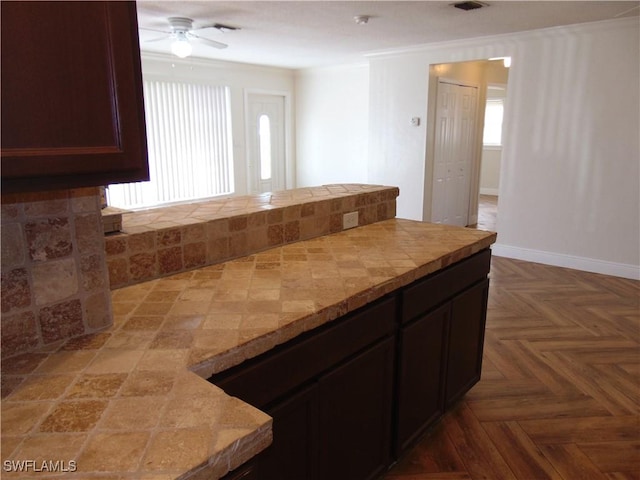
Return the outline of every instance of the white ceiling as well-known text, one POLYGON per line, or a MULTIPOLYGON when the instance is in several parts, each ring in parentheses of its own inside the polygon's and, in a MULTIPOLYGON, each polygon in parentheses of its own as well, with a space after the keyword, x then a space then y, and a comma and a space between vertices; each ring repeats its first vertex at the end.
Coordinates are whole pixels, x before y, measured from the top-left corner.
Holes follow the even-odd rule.
POLYGON ((194 33, 227 44, 228 48, 220 50, 195 42, 193 57, 208 58, 290 68, 304 68, 360 62, 369 53, 458 39, 470 38, 639 15, 639 1, 483 1, 487 6, 477 10, 465 11, 452 7, 453 1, 184 1, 180 2, 139 0, 138 6, 141 46, 142 51, 170 53, 170 40, 147 42, 160 36, 145 29, 168 30, 168 17, 176 16, 193 18, 195 29, 219 23, 240 27, 238 31, 223 33, 211 27, 194 33), (358 25, 353 19, 358 15, 372 16, 367 25, 358 25))

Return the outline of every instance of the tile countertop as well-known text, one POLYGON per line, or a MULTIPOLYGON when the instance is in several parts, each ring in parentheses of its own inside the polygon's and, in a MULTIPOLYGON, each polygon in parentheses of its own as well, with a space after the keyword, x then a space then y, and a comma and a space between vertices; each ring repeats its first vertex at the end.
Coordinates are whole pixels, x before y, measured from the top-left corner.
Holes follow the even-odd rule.
POLYGON ((65 472, 65 478, 89 478, 130 479, 219 478, 252 457, 271 443, 271 418, 209 383, 204 379, 359 307, 409 283, 490 246, 496 240, 496 233, 396 219, 392 219, 334 234, 279 247, 239 259, 112 291, 114 326, 98 334, 75 338, 41 351, 2 361, 2 474, 9 478, 43 478, 42 472, 65 472))

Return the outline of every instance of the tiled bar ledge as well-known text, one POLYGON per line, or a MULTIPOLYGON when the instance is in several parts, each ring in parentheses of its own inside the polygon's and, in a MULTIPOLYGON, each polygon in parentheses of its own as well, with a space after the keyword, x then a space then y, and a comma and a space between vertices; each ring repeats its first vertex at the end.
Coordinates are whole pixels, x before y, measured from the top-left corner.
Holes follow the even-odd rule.
POLYGON ((400 193, 397 187, 357 184, 337 184, 295 189, 270 193, 199 202, 127 213, 123 215, 123 232, 105 237, 107 262, 111 288, 117 288, 221 262, 289 243, 335 233, 343 229, 343 214, 358 211, 359 226, 393 218, 396 214, 396 199, 400 193))

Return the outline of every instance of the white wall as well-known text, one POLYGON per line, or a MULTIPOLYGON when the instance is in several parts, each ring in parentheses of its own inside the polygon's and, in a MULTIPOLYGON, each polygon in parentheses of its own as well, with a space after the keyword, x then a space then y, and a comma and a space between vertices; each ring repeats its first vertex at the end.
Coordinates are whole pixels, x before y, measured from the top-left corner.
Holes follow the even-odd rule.
POLYGON ((398 217, 422 219, 425 187, 426 130, 410 127, 410 117, 427 115, 428 65, 508 55, 512 57, 505 117, 505 135, 502 159, 498 227, 500 234, 494 250, 496 254, 636 278, 640 276, 640 155, 639 151, 640 55, 638 18, 631 18, 434 45, 409 51, 370 57, 370 107, 369 182, 399 185, 398 217))
POLYGON ((369 78, 368 65, 337 66, 329 68, 301 70, 296 73, 296 135, 297 183, 298 187, 336 183, 367 183, 369 100, 369 78))
POLYGON ((290 100, 286 106, 285 119, 291 125, 291 133, 288 138, 286 147, 288 156, 287 163, 288 169, 287 176, 290 180, 287 187, 293 189, 295 178, 295 133, 293 112, 295 105, 293 99, 295 84, 294 71, 289 69, 276 68, 229 62, 208 60, 195 58, 180 59, 172 56, 142 52, 142 66, 143 76, 152 76, 159 79, 189 81, 230 87, 233 140, 235 193, 242 195, 248 192, 248 176, 246 166, 245 109, 245 91, 283 94, 290 100))
POLYGON ((502 152, 501 147, 497 147, 491 148, 485 147, 482 151, 481 167, 480 174, 480 194, 493 195, 499 195, 499 183, 501 159, 502 152))
POLYGON ((569 31, 560 31, 548 38, 538 38, 529 42, 528 48, 519 49, 517 56, 520 67, 511 71, 506 119, 509 134, 503 150, 502 196, 500 217, 502 254, 531 256, 545 262, 545 254, 551 254, 550 260, 638 277, 640 258, 640 175, 639 167, 640 43, 637 18, 569 31), (537 64, 543 60, 550 67, 543 70, 537 64))
POLYGON ((370 60, 370 85, 368 182, 376 184, 385 184, 399 187, 400 194, 397 200, 397 216, 410 219, 422 220, 423 194, 425 171, 425 158, 427 115, 427 85, 429 77, 429 62, 419 61, 412 55, 400 55, 370 60), (421 125, 417 127, 411 125, 410 120, 414 117, 421 118, 421 125))

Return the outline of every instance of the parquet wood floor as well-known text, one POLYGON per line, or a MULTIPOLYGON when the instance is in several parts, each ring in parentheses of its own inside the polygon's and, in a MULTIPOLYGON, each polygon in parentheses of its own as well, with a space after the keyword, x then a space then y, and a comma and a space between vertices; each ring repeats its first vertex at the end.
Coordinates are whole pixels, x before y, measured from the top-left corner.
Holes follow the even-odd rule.
POLYGON ((563 480, 590 479, 626 480, 640 478, 640 282, 502 258, 493 257, 482 379, 419 443, 412 451, 387 473, 385 480, 469 479, 559 479, 563 480))
POLYGON ((471 226, 479 229, 492 231, 496 231, 498 204, 498 197, 496 196, 481 194, 483 195, 479 195, 479 207, 477 224, 471 226))

